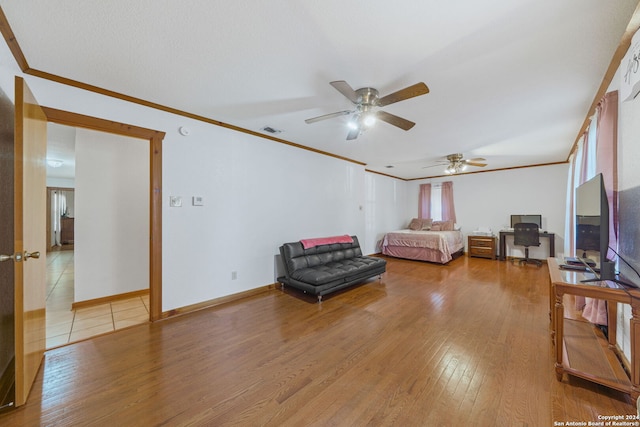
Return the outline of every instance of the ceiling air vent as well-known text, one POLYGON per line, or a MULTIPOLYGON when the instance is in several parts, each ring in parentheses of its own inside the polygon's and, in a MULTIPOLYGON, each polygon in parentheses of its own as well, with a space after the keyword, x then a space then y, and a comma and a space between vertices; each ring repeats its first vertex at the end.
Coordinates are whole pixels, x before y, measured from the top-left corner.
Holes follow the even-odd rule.
POLYGON ((268 126, 265 126, 259 130, 273 134, 278 134, 282 133, 282 130, 276 129, 272 127, 268 126))

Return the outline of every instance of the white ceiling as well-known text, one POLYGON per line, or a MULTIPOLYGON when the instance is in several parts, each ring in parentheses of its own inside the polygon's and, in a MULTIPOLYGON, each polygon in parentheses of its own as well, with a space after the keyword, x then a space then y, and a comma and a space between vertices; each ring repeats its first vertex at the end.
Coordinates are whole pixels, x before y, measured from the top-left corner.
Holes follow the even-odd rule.
POLYGON ((56 178, 71 179, 75 178, 75 140, 76 132, 74 127, 64 126, 52 123, 47 123, 47 161, 58 161, 62 162, 61 166, 55 167, 48 164, 46 174, 48 178, 56 178))
POLYGON ((443 174, 441 167, 424 169, 451 153, 464 153, 465 158, 486 157, 488 170, 565 161, 639 0, 448 0, 410 0, 395 2, 380 0, 271 0, 192 0, 188 2, 148 0, 111 0, 107 2, 79 0, 0 0, 1 7, 31 68, 258 132, 266 125, 283 130, 278 138, 365 163, 368 169, 407 179, 443 174), (345 141, 347 116, 306 125, 304 119, 351 108, 352 104, 328 83, 335 80, 345 80, 354 88, 375 87, 382 96, 421 81, 427 84, 431 93, 384 107, 386 111, 417 123, 409 132, 380 122, 353 141, 345 141))

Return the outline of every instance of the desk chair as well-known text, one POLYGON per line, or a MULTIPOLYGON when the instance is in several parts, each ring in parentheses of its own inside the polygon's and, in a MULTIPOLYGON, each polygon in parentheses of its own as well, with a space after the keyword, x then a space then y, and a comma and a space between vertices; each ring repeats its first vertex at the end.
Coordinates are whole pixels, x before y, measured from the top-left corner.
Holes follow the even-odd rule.
POLYGON ((543 263, 539 260, 529 258, 529 246, 540 246, 539 231, 538 225, 534 223, 518 223, 514 225, 514 245, 519 246, 525 246, 525 258, 518 259, 521 266, 523 264, 533 263, 540 267, 543 263))

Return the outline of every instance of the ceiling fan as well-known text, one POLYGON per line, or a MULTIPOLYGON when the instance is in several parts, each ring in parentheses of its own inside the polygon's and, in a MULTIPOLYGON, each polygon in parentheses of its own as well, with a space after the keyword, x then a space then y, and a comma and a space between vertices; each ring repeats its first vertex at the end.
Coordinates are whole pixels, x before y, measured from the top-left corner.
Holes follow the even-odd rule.
POLYGON ((413 127, 415 123, 387 112, 377 109, 385 106, 421 95, 427 94, 429 90, 425 83, 421 82, 392 93, 383 97, 379 97, 379 93, 377 89, 366 87, 355 90, 345 81, 334 81, 329 83, 347 98, 355 105, 355 109, 351 110, 345 110, 316 117, 304 120, 309 124, 328 119, 346 115, 353 115, 353 119, 349 123, 350 130, 346 139, 351 140, 355 139, 365 130, 372 126, 376 120, 381 120, 407 131, 413 127))
POLYGON ((447 174, 457 174, 466 170, 468 166, 481 167, 487 166, 486 159, 482 158, 463 159, 463 154, 459 153, 455 153, 446 156, 446 161, 444 160, 436 164, 424 167, 424 168, 428 168, 438 166, 447 165, 445 172, 447 174))

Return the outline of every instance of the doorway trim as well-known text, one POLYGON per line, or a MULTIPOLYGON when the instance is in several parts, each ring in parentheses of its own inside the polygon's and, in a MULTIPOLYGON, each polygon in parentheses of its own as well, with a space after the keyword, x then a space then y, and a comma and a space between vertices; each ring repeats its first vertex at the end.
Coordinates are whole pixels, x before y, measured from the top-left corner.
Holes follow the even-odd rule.
POLYGON ((149 282, 150 320, 155 321, 161 319, 162 309, 162 143, 166 133, 164 132, 79 114, 47 107, 42 107, 49 122, 137 138, 149 140, 150 182, 149 192, 150 208, 149 224, 150 228, 149 265, 149 282))

